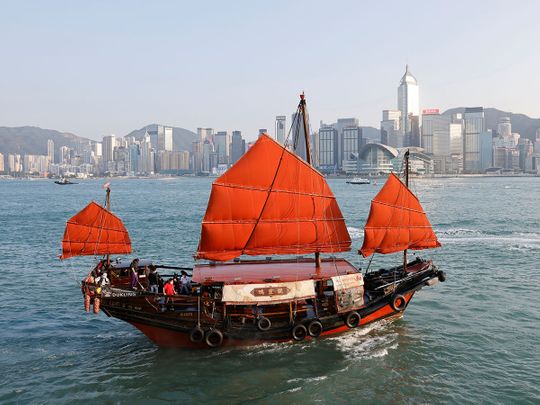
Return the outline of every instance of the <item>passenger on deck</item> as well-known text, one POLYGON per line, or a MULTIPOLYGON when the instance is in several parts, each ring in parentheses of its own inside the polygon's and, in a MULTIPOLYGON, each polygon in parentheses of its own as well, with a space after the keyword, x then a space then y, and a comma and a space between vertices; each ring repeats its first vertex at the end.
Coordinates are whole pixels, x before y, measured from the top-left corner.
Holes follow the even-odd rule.
POLYGON ((105 270, 102 274, 95 279, 95 284, 102 287, 109 285, 110 285, 110 281, 108 278, 107 272, 105 270))
POLYGON ((159 290, 158 285, 159 287, 159 280, 157 270, 155 266, 150 264, 149 269, 148 279, 149 292, 157 294, 159 290))
POLYGON ((131 288, 135 290, 138 289, 139 281, 137 270, 134 270, 132 267, 131 269, 131 280, 130 284, 131 288))
POLYGON ((188 275, 187 272, 186 272, 182 270, 181 272, 181 276, 180 280, 181 286, 180 294, 183 295, 190 295, 191 293, 191 283, 188 275))
POLYGON ((176 293, 175 289, 174 288, 174 281, 171 277, 164 286, 163 291, 165 295, 175 295, 176 293))

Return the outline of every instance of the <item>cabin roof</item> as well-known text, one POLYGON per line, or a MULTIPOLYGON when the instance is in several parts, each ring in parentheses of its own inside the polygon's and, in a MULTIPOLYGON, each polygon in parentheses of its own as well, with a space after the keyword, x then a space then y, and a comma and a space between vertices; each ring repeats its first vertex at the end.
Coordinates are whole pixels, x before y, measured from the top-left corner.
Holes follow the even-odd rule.
POLYGON ((249 261, 228 263, 204 264, 194 266, 192 280, 202 284, 214 284, 218 283, 231 284, 251 284, 275 282, 287 282, 313 279, 314 280, 328 279, 335 276, 355 273, 359 272, 354 266, 344 259, 324 259, 321 263, 321 268, 317 271, 314 260, 308 259, 290 260, 284 260, 249 261))

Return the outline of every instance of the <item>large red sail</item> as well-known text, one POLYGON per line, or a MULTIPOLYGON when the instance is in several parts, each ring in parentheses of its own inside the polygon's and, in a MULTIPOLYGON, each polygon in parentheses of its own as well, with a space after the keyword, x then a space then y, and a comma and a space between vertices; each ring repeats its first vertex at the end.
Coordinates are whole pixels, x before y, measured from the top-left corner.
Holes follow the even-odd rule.
POLYGON ((230 260, 241 255, 303 254, 318 252, 337 252, 350 250, 351 241, 342 214, 334 196, 323 176, 302 160, 266 135, 261 135, 257 141, 239 161, 213 183, 207 210, 202 223, 201 237, 196 258, 220 261, 230 260))
POLYGON ((370 213, 364 231, 364 241, 360 253, 365 257, 378 253, 387 254, 402 251, 406 249, 418 250, 436 248, 441 246, 423 209, 416 196, 400 181, 396 175, 391 174, 383 187, 372 201, 370 213))
POLYGON ((62 243, 62 254, 59 258, 64 259, 75 256, 90 255, 121 254, 127 254, 131 253, 131 242, 127 231, 121 220, 113 214, 95 202, 91 202, 84 209, 68 220, 66 226, 62 243))

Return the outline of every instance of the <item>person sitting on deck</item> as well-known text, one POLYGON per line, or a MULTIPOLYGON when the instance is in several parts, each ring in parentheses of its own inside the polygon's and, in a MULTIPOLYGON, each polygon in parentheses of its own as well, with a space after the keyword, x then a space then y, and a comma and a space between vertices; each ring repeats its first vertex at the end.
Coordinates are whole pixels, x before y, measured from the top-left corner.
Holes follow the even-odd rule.
POLYGON ((180 294, 183 295, 190 295, 191 293, 191 283, 187 273, 183 269, 181 272, 181 276, 180 280, 181 286, 180 294))
POLYGON ((150 264, 149 269, 150 271, 148 275, 148 279, 149 292, 157 294, 159 290, 158 288, 159 284, 159 280, 157 270, 155 266, 150 264))
POLYGON ((164 295, 175 295, 176 293, 175 289, 174 288, 174 281, 171 277, 164 286, 163 291, 164 295))

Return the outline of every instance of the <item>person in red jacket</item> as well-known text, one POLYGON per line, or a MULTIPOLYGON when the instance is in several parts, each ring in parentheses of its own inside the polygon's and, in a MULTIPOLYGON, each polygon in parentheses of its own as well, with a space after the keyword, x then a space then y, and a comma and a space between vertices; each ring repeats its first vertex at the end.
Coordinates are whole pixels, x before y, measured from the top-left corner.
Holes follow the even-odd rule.
POLYGON ((164 295, 175 295, 176 293, 173 283, 174 283, 174 281, 171 277, 164 286, 163 289, 164 295))

